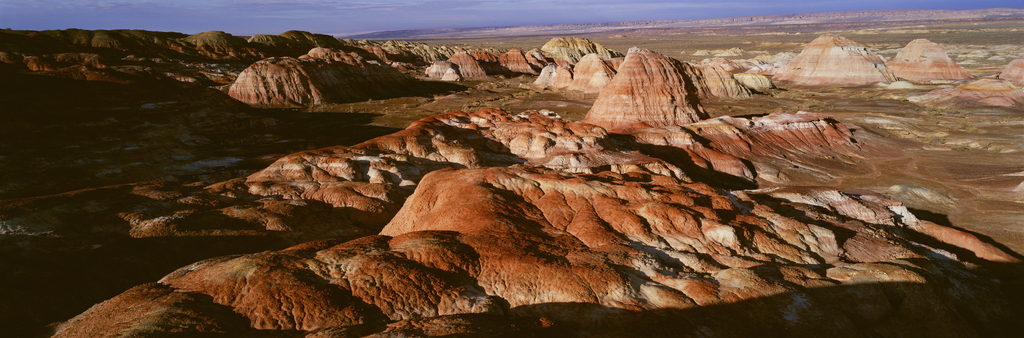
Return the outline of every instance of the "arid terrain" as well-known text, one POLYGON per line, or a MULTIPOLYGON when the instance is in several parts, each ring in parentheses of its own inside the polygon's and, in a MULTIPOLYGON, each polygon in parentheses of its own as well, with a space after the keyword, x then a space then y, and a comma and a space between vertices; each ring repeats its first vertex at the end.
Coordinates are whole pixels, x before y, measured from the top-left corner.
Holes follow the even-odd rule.
POLYGON ((0 238, 0 331, 27 337, 170 336, 342 337, 527 336, 604 337, 635 336, 1016 336, 1024 326, 1024 54, 1024 24, 1017 9, 1002 17, 994 11, 960 17, 922 16, 899 25, 900 16, 864 16, 852 21, 812 15, 807 23, 776 18, 748 25, 662 23, 488 31, 385 32, 367 41, 302 32, 248 36, 139 31, 0 31, 0 238))

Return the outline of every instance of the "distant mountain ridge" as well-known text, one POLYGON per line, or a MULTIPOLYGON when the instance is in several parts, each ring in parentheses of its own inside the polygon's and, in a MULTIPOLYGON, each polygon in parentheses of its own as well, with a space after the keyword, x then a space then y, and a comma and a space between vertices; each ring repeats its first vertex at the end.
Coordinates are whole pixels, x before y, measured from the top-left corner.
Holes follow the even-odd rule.
POLYGON ((798 14, 682 20, 627 21, 619 22, 494 27, 426 29, 384 31, 348 36, 357 39, 429 38, 502 36, 532 34, 580 34, 605 32, 619 30, 735 26, 806 24, 817 24, 938 20, 972 20, 1024 18, 1024 8, 992 8, 971 10, 889 10, 833 12, 798 14))

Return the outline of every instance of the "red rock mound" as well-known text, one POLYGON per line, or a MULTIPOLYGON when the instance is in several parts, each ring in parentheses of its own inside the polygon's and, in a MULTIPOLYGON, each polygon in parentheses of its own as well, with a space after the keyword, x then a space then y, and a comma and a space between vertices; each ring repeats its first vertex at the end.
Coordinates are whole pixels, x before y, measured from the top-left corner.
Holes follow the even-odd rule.
POLYGON ((471 55, 464 51, 458 51, 447 60, 458 67, 457 68, 461 76, 466 80, 482 80, 489 79, 489 77, 481 65, 480 62, 471 55))
POLYGON ((863 45, 840 36, 832 35, 823 35, 806 45, 799 55, 794 58, 777 71, 772 80, 777 83, 802 86, 857 86, 881 83, 890 83, 896 81, 897 77, 890 69, 886 67, 883 59, 870 51, 863 45))
POLYGON ((539 89, 564 90, 570 87, 573 83, 573 69, 568 65, 562 65, 551 63, 545 66, 536 80, 534 81, 533 86, 539 89))
POLYGON ((685 174, 676 167, 634 151, 620 148, 608 139, 605 131, 597 126, 563 120, 551 111, 532 111, 516 114, 494 109, 485 109, 475 112, 454 112, 429 117, 416 122, 405 130, 348 147, 341 146, 297 153, 280 159, 267 168, 247 178, 251 193, 262 195, 280 195, 287 199, 312 199, 350 210, 366 224, 383 225, 398 209, 407 195, 426 173, 445 168, 478 168, 492 166, 504 166, 521 163, 573 172, 595 172, 605 170, 620 172, 636 171, 685 178, 685 174))
POLYGON ((925 39, 917 39, 912 41, 899 51, 893 59, 886 62, 886 66, 890 68, 899 78, 918 83, 941 83, 974 78, 974 76, 952 61, 942 47, 938 44, 925 39))
POLYGON ((603 59, 597 54, 588 54, 579 60, 579 61, 573 68, 573 75, 572 82, 567 90, 577 91, 585 93, 598 93, 610 82, 616 73, 610 60, 603 59))
POLYGON ((348 241, 311 242, 284 250, 210 259, 181 268, 155 283, 138 287, 97 306, 57 327, 57 337, 112 336, 135 332, 244 334, 256 330, 295 330, 316 336, 361 329, 371 332, 429 321, 457 330, 474 326, 449 324, 456 318, 506 317, 491 328, 509 327, 507 323, 552 323, 522 328, 563 327, 580 334, 594 331, 616 337, 641 332, 655 336, 697 335, 714 337, 745 336, 777 331, 796 336, 858 332, 873 335, 915 335, 946 336, 980 332, 996 336, 1009 302, 998 295, 995 281, 968 270, 954 253, 911 241, 918 220, 898 203, 870 193, 812 189, 758 193, 726 192, 701 184, 683 184, 664 176, 603 174, 580 176, 526 167, 436 171, 424 177, 418 190, 380 235, 348 241))
POLYGON ((1005 80, 999 79, 982 79, 956 87, 939 89, 930 92, 923 95, 909 98, 910 101, 933 106, 993 106, 1013 108, 1024 108, 1024 90, 1005 80))
POLYGON ((498 56, 502 71, 506 73, 525 74, 538 75, 538 70, 542 67, 533 68, 535 67, 526 57, 521 50, 513 48, 507 52, 498 56))
POLYGON ((675 59, 646 49, 632 48, 618 69, 618 73, 607 86, 603 89, 583 121, 603 127, 612 132, 622 132, 653 127, 680 125, 696 122, 709 117, 697 100, 699 93, 693 81, 697 73, 692 67, 675 59))
POLYGON ((999 75, 999 79, 1009 81, 1021 86, 1024 86, 1024 57, 1013 60, 1009 63, 999 75))
POLYGON ((233 98, 252 106, 269 108, 296 107, 319 104, 358 101, 389 94, 400 93, 415 85, 415 80, 392 68, 375 63, 365 61, 339 51, 331 52, 327 49, 318 48, 311 51, 308 56, 298 59, 285 57, 264 59, 251 65, 242 72, 228 90, 228 94, 233 98))

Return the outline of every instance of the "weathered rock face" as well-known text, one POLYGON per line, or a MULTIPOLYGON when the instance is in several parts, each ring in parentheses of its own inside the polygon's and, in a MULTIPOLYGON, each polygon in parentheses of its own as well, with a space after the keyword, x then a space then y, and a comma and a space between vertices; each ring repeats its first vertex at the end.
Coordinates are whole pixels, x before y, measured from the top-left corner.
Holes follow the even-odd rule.
POLYGON ((199 53, 205 56, 216 59, 221 59, 254 58, 259 59, 267 56, 255 48, 253 48, 244 38, 236 37, 221 31, 210 31, 189 36, 183 39, 183 41, 192 44, 199 53))
POLYGON ((535 67, 535 65, 528 60, 521 50, 514 48, 503 54, 498 56, 500 65, 503 72, 508 73, 529 74, 534 75, 538 75, 538 70, 543 67, 535 67))
POLYGON ((466 80, 482 80, 489 79, 489 77, 476 59, 465 51, 459 51, 450 57, 448 61, 457 66, 457 69, 462 77, 466 80))
POLYGON ((695 72, 692 80, 696 86, 699 98, 703 99, 715 97, 722 98, 746 98, 751 96, 750 90, 735 79, 731 73, 718 66, 710 65, 692 65, 695 72))
POLYGON ((574 64, 587 54, 597 54, 604 58, 610 58, 622 56, 620 53, 607 49, 602 45, 585 38, 568 37, 554 38, 550 40, 540 49, 557 59, 562 59, 574 64))
POLYGON ((544 67, 537 79, 534 81, 533 86, 539 89, 562 90, 566 89, 573 84, 573 72, 571 67, 567 65, 560 65, 552 63, 544 67))
MULTIPOLYGON (((380 234, 351 241, 317 241, 278 251, 210 259, 177 270, 154 284, 142 285, 95 307, 57 327, 57 337, 112 336, 136 332, 219 332, 238 335, 257 330, 300 330, 316 335, 361 327, 373 334, 389 323, 436 317, 442 326, 454 315, 533 317, 583 333, 630 335, 642 328, 645 335, 674 336, 689 334, 722 337, 778 331, 797 336, 835 334, 955 336, 977 332, 997 336, 1009 302, 999 296, 995 282, 972 272, 950 251, 911 241, 923 228, 949 229, 914 218, 903 206, 871 192, 846 192, 808 188, 755 193, 725 192, 703 184, 684 184, 664 176, 604 174, 582 175, 519 167, 436 171, 425 176, 418 190, 380 234)), ((939 247, 957 248, 938 239, 939 247)))
POLYGON ((348 102, 402 92, 415 85, 415 80, 392 68, 354 58, 343 53, 322 53, 322 49, 314 49, 313 54, 323 58, 316 58, 312 55, 302 59, 286 58, 271 58, 262 60, 253 64, 240 74, 235 82, 229 87, 228 94, 233 98, 255 107, 296 107, 316 104, 348 102))
POLYGON ((1024 86, 1024 57, 1013 60, 1009 63, 999 75, 999 79, 1000 79, 1012 82, 1020 86, 1024 86))
POLYGON ((950 59, 944 49, 938 44, 925 39, 917 39, 912 41, 897 53, 893 59, 886 62, 886 66, 892 70, 898 77, 916 83, 944 83, 975 78, 969 73, 950 59))
POLYGON ((733 77, 744 86, 753 91, 761 93, 767 93, 771 89, 776 88, 773 82, 765 76, 760 74, 743 73, 733 74, 733 77))
POLYGON ((603 89, 583 122, 601 126, 612 132, 622 132, 653 127, 682 125, 699 121, 709 117, 697 100, 699 93, 693 79, 697 73, 692 67, 675 59, 646 49, 632 48, 618 69, 618 73, 607 86, 603 89))
POLYGON ((445 61, 431 63, 431 66, 426 69, 426 74, 429 78, 442 80, 445 81, 459 81, 463 79, 452 63, 445 61))
POLYGON ((938 89, 920 96, 910 97, 910 101, 933 106, 975 106, 979 105, 1015 108, 1024 108, 1024 90, 1008 81, 999 79, 982 79, 952 88, 938 89))
POLYGON ((349 147, 340 146, 297 153, 280 159, 267 168, 250 176, 247 180, 252 193, 260 195, 280 195, 287 199, 310 199, 324 202, 360 215, 363 224, 380 226, 393 216, 407 195, 426 173, 447 168, 477 168, 491 166, 503 166, 521 163, 573 172, 587 173, 608 170, 619 172, 638 171, 685 178, 685 174, 674 166, 631 150, 623 149, 610 141, 603 129, 589 124, 567 121, 548 111, 516 114, 494 109, 485 109, 475 112, 453 112, 426 118, 397 133, 377 138, 349 147))
POLYGON ((896 76, 885 64, 883 59, 870 51, 863 45, 840 36, 832 35, 823 35, 810 43, 794 58, 777 71, 772 80, 777 83, 802 86, 857 86, 881 83, 889 83, 897 80, 896 76))
POLYGON ((604 60, 597 54, 588 54, 582 58, 573 68, 572 74, 573 74, 572 82, 567 90, 577 91, 585 93, 599 93, 612 79, 616 72, 609 61, 604 60))

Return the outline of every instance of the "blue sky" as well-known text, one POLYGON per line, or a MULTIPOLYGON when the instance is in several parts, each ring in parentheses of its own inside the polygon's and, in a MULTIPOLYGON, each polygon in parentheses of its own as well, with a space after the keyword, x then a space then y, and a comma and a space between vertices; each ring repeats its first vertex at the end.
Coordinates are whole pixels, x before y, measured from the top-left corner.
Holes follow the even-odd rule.
POLYGON ((221 0, 0 0, 0 28, 36 30, 78 28, 85 29, 138 29, 181 32, 190 34, 213 30, 225 31, 236 35, 275 34, 294 29, 341 36, 372 31, 407 29, 476 27, 645 20, 670 20, 857 10, 912 9, 969 9, 1003 7, 1024 8, 1023 0, 885 0, 829 1, 785 0, 781 2, 738 0, 719 2, 704 0, 694 1, 558 0, 381 0, 351 1, 323 0, 257 0, 253 1, 221 0))

